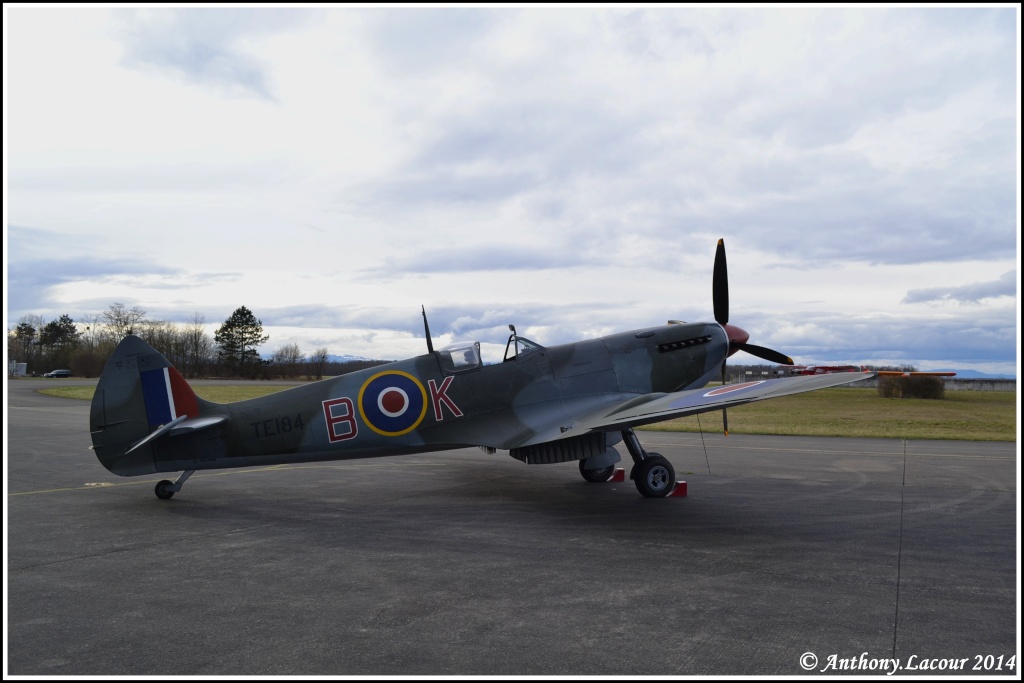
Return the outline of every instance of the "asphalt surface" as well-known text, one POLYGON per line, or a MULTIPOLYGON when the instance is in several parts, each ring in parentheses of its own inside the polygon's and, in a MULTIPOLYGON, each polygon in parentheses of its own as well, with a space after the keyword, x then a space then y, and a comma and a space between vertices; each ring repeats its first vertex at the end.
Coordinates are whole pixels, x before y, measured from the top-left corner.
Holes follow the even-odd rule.
POLYGON ((1018 675, 1017 586, 1018 444, 704 435, 637 432, 646 448, 667 456, 689 488, 688 498, 643 499, 631 482, 587 484, 574 464, 526 466, 502 453, 487 455, 477 449, 360 461, 196 473, 172 500, 159 501, 152 490, 160 476, 121 479, 103 469, 89 451, 87 403, 36 395, 40 381, 8 382, 6 676, 131 675, 586 675, 609 676, 775 675, 824 674, 882 674, 880 659, 899 658, 902 674, 1018 675))

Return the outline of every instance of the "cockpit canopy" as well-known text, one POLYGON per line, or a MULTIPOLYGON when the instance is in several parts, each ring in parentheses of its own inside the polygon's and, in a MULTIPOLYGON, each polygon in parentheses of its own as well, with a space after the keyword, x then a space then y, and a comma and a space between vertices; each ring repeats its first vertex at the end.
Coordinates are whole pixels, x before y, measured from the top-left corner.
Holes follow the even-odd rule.
POLYGON ((442 371, 446 374, 455 374, 477 369, 482 366, 479 342, 454 342, 438 351, 442 371))

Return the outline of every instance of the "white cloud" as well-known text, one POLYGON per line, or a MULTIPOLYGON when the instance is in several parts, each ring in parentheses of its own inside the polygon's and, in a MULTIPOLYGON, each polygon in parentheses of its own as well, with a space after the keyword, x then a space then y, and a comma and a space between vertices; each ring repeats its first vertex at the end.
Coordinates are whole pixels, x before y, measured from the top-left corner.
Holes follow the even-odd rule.
POLYGON ((114 11, 117 22, 115 32, 125 49, 120 62, 125 66, 183 77, 186 81, 212 87, 225 95, 274 99, 265 64, 246 50, 246 43, 254 43, 261 37, 289 29, 312 19, 312 14, 307 10, 268 8, 258 11, 242 8, 198 8, 123 10, 114 11))
POLYGON ((1007 297, 1017 298, 1017 271, 1008 271, 996 280, 978 282, 957 286, 910 290, 904 299, 903 303, 915 303, 939 301, 953 301, 962 303, 977 304, 984 299, 1007 297))
POLYGON ((966 343, 949 344, 950 361, 1013 362, 1014 312, 1005 305, 1009 280, 995 289, 975 286, 1016 268, 1018 124, 1016 9, 736 8, 648 8, 344 8, 322 9, 162 8, 129 12, 99 8, 6 8, 8 220, 22 229, 5 256, 15 266, 8 324, 24 314, 96 313, 114 301, 136 303, 167 318, 202 310, 212 322, 243 305, 276 321, 286 339, 322 345, 336 328, 336 352, 372 356, 371 338, 399 355, 417 353, 418 306, 438 309, 437 335, 488 335, 497 346, 509 321, 550 343, 677 318, 711 318, 710 272, 716 238, 727 238, 735 322, 754 334, 751 341, 787 352, 876 357, 891 351, 936 358, 944 339, 979 339, 977 353, 966 343), (60 243, 93 269, 47 266, 34 246, 60 243), (904 331, 908 323, 931 331, 926 340, 904 331), (955 300, 977 301, 959 311, 955 300))

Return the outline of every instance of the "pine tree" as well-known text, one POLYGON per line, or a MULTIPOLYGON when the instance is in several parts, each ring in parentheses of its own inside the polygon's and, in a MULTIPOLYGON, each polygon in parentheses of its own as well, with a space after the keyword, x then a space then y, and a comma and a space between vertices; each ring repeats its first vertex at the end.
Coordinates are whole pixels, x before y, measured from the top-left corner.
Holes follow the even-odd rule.
POLYGON ((244 376, 253 368, 257 367, 261 362, 256 347, 266 342, 270 337, 263 335, 262 324, 246 306, 240 306, 233 313, 215 333, 214 340, 219 347, 218 356, 232 370, 244 376))

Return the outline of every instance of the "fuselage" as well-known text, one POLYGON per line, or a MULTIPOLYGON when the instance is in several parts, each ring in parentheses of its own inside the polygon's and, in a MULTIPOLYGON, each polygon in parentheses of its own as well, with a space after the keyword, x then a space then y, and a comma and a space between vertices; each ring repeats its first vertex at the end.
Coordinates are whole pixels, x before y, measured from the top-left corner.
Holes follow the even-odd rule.
POLYGON ((716 323, 681 323, 636 330, 548 348, 526 343, 527 349, 497 364, 459 363, 446 349, 237 403, 216 404, 198 400, 200 418, 225 418, 214 426, 153 441, 126 457, 122 455, 129 444, 94 439, 98 456, 107 468, 119 474, 218 468, 383 456, 473 446, 501 449, 518 448, 554 439, 585 414, 636 397, 700 387, 717 376, 730 346, 725 331, 716 323))

